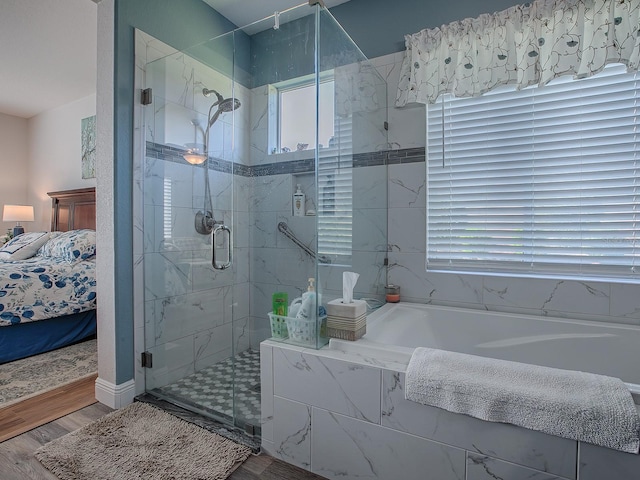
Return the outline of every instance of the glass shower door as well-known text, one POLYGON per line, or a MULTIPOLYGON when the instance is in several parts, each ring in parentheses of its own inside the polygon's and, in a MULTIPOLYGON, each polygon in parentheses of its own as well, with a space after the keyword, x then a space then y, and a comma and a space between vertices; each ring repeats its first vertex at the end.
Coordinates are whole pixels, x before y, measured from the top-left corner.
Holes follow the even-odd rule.
MULTIPOLYGON (((379 152, 388 148, 386 132, 386 83, 328 11, 318 6, 303 5, 190 48, 145 64, 145 84, 152 89, 152 103, 144 107, 146 151, 143 179, 144 205, 145 344, 151 365, 145 371, 147 392, 189 409, 219 419, 256 434, 260 433, 260 342, 273 335, 269 318, 274 293, 287 293, 289 304, 306 293, 309 282, 317 286, 315 313, 330 300, 341 297, 342 273, 350 270, 360 274, 355 297, 381 297, 386 280, 387 230, 386 156, 379 152), (295 210, 293 199, 299 187, 306 196, 301 209, 295 210), (286 98, 305 96, 305 102, 292 100, 293 108, 285 111, 286 98)), ((320 348, 327 338, 323 329, 310 329, 308 345, 320 348)), ((296 342, 293 336, 282 341, 296 342)))
MULTIPOLYGON (((183 52, 177 52, 149 63, 145 67, 146 86, 152 90, 152 103, 145 107, 144 222, 145 317, 146 381, 147 392, 185 408, 241 427, 259 425, 259 414, 237 418, 235 400, 237 396, 236 365, 259 363, 257 355, 250 351, 247 337, 248 309, 234 301, 248 289, 248 262, 242 252, 243 232, 237 232, 234 171, 237 142, 241 141, 237 126, 245 103, 242 90, 233 80, 234 37, 230 34, 183 52)), ((259 383, 259 367, 257 373, 242 385, 249 390, 259 383)))

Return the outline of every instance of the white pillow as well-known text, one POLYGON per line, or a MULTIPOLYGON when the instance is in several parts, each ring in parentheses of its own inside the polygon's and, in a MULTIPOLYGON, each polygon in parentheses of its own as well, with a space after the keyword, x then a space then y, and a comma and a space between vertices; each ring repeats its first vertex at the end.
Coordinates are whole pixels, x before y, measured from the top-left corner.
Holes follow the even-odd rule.
POLYGON ((24 260, 33 256, 37 253, 39 248, 47 242, 49 238, 49 232, 30 232, 19 235, 8 242, 0 248, 0 261, 15 261, 24 260))

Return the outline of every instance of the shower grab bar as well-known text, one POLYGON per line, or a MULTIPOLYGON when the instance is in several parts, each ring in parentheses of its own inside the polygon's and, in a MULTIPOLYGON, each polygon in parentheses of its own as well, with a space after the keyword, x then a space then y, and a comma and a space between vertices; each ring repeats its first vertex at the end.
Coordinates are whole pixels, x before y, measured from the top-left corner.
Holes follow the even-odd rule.
POLYGON ((289 228, 286 222, 278 222, 278 229, 282 234, 288 238, 299 247, 313 259, 318 259, 319 263, 330 264, 332 260, 324 255, 317 256, 316 252, 300 241, 296 236, 289 228))
POLYGON ((219 270, 225 270, 232 266, 232 258, 233 242, 231 229, 227 226, 223 224, 218 224, 213 228, 212 237, 212 265, 214 269, 219 270), (222 231, 228 232, 228 257, 226 263, 218 263, 216 256, 216 235, 222 231))

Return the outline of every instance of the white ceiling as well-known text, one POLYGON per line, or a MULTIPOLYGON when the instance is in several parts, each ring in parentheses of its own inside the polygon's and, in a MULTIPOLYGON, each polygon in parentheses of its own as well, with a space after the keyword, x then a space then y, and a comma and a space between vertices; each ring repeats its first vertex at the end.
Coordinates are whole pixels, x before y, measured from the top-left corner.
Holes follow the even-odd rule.
POLYGON ((42 112, 90 95, 96 92, 96 51, 97 5, 91 0, 0 0, 0 113, 29 118, 42 112))
MULTIPOLYGON (((96 90, 97 10, 96 0, 0 0, 0 113, 27 118, 93 94, 96 90)), ((203 0, 236 25, 243 26, 305 2, 300 0, 203 0)), ((350 0, 325 0, 326 7, 332 7, 350 0)))

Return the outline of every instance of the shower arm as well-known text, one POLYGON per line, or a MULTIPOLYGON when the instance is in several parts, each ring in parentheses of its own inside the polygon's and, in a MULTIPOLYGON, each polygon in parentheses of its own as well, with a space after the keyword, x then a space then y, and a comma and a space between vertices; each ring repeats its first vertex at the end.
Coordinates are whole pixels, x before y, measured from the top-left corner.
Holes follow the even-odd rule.
POLYGON ((306 253, 315 260, 316 259, 321 263, 326 264, 331 264, 331 259, 324 255, 317 256, 316 252, 300 241, 294 233, 288 227, 287 223, 283 222, 278 222, 278 229, 282 234, 288 238, 306 253))

